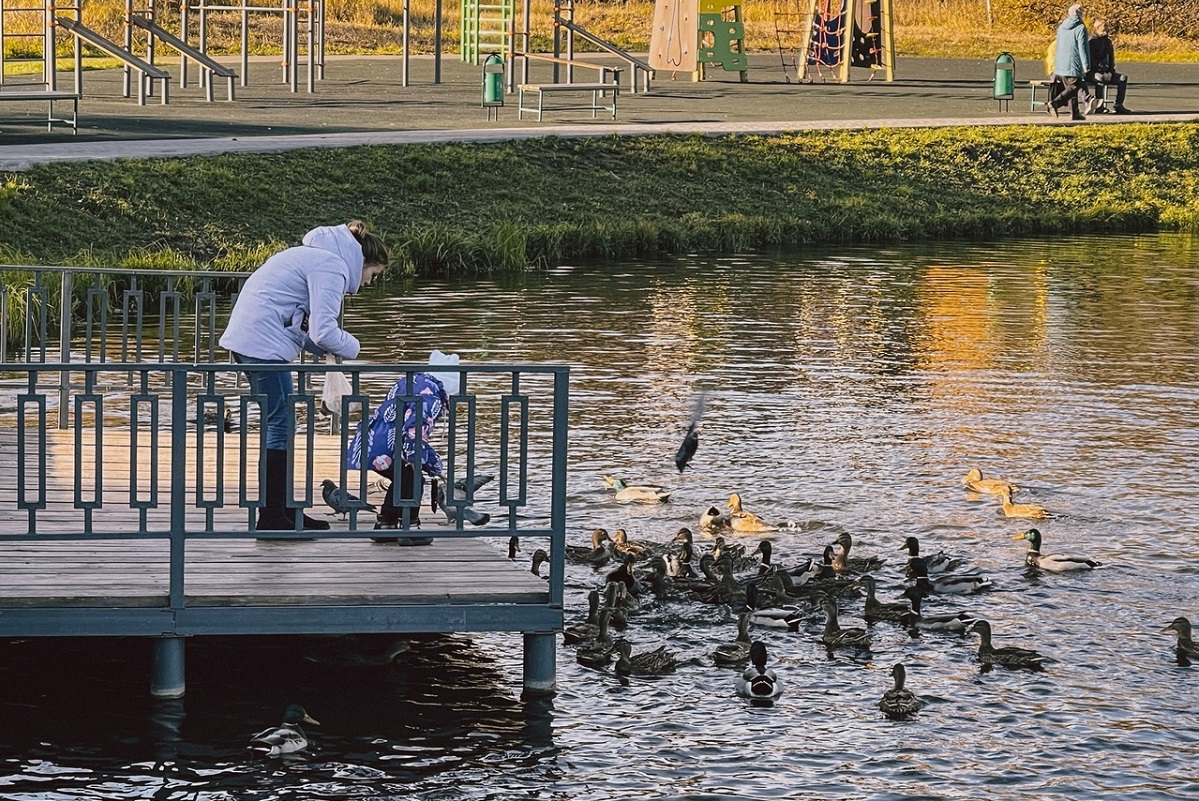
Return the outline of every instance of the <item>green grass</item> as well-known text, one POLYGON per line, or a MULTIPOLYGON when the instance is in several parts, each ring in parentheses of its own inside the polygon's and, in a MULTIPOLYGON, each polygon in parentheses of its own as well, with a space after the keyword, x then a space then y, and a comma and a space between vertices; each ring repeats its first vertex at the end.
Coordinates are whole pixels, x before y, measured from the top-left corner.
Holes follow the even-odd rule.
POLYGON ((0 175, 0 237, 6 262, 251 269, 270 251, 294 242, 312 225, 362 217, 381 233, 392 249, 396 275, 454 275, 506 272, 576 260, 652 257, 684 251, 728 252, 818 243, 891 242, 919 239, 986 238, 1055 232, 1170 229, 1199 230, 1199 125, 1128 125, 1069 128, 1029 127, 798 133, 780 136, 557 138, 490 144, 445 144, 312 150, 270 155, 236 155, 42 166, 21 174, 0 175))

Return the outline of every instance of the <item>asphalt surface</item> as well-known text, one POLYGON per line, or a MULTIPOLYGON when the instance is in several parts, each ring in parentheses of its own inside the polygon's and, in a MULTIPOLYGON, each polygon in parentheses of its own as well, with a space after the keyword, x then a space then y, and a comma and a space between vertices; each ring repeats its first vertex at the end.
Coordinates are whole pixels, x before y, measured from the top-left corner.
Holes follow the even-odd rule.
MULTIPOLYGON (((1040 107, 1030 112, 1028 79, 1043 77, 1040 61, 1017 62, 1015 74, 1016 96, 1004 111, 992 97, 993 60, 899 58, 895 82, 867 81, 868 71, 857 71, 850 84, 789 82, 777 54, 751 55, 749 83, 740 83, 737 74, 713 70, 703 82, 659 76, 648 93, 629 94, 626 76, 616 122, 579 110, 547 113, 545 122, 517 118, 515 95, 509 95, 495 122, 481 106, 481 68, 446 57, 439 83, 434 83, 434 64, 430 57, 415 57, 410 61, 409 86, 403 87, 400 57, 331 57, 314 92, 289 90, 276 59, 254 59, 234 102, 225 101, 224 84, 217 82, 214 102, 206 102, 193 68, 189 87, 172 86, 169 105, 151 97, 145 106, 122 96, 120 69, 85 72, 78 135, 61 126, 45 130, 45 102, 0 102, 0 170, 20 170, 37 163, 66 160, 166 156, 235 151, 271 152, 300 147, 335 147, 363 144, 507 139, 551 135, 574 136, 664 133, 765 133, 809 129, 1019 124, 1070 124, 1067 115, 1055 122, 1040 107)), ((1130 78, 1127 105, 1137 113, 1128 116, 1094 115, 1084 123, 1199 121, 1199 64, 1121 63, 1130 78)), ((530 81, 552 81, 550 64, 536 63, 530 81)), ((589 96, 557 97, 556 102, 585 101, 589 96)), ((178 77, 178 62, 159 63, 178 77)), ((60 76, 60 89, 72 86, 71 75, 60 76)), ((590 69, 576 79, 594 80, 590 69)), ((590 58, 615 65, 617 60, 590 58)))

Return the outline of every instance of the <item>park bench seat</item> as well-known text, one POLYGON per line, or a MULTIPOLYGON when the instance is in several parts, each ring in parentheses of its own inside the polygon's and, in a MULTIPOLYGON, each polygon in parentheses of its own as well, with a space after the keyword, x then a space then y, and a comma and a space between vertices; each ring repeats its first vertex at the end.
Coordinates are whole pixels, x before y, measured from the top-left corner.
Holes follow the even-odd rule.
POLYGON ((548 110, 560 111, 569 110, 590 110, 592 118, 596 118, 600 110, 610 112, 612 119, 616 119, 619 84, 614 82, 595 82, 593 83, 563 83, 519 84, 518 89, 518 119, 522 119, 525 112, 536 113, 538 122, 543 119, 543 114, 548 110), (570 93, 571 92, 591 92, 591 100, 589 105, 557 105, 550 107, 545 106, 546 96, 550 94, 570 93), (536 96, 536 106, 526 106, 525 93, 536 96), (609 102, 602 102, 605 97, 609 102))
POLYGON ((70 125, 73 132, 77 134, 78 104, 81 95, 77 92, 42 89, 14 89, 0 88, 0 101, 44 101, 48 103, 47 127, 49 131, 53 131, 53 126, 56 122, 70 125), (72 111, 69 117, 56 117, 54 113, 54 101, 70 101, 72 105, 72 111))

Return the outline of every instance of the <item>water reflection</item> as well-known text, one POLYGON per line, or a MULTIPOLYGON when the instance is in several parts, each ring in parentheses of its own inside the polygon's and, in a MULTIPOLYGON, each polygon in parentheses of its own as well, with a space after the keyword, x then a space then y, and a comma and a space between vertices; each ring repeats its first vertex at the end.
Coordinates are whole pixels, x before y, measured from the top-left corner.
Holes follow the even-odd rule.
MULTIPOLYGON (((17 797, 192 795, 199 797, 688 798, 722 795, 787 798, 1025 796, 1031 798, 1161 798, 1193 785, 1199 739, 1187 725, 1199 674, 1176 664, 1173 641, 1157 632, 1179 613, 1195 618, 1199 516, 1194 482, 1199 239, 1162 236, 983 245, 940 245, 569 268, 482 284, 424 284, 389 297, 374 290, 351 300, 346 323, 364 342, 363 358, 421 362, 436 347, 475 362, 569 361, 572 367, 568 540, 585 545, 593 527, 626 528, 631 539, 662 543, 737 490, 752 510, 785 525, 771 536, 776 561, 793 565, 850 531, 857 551, 889 558, 876 577, 880 599, 896 600, 903 581, 899 546, 907 535, 966 558, 994 580, 995 591, 939 606, 988 619, 998 642, 1032 646, 1053 660, 1043 673, 979 669, 975 637, 872 624, 870 654, 825 653, 817 610, 795 632, 757 630, 786 689, 771 709, 752 708, 733 692, 734 671, 711 663, 712 648, 736 630, 733 609, 686 600, 648 599, 625 633, 637 653, 666 643, 680 661, 671 677, 629 677, 578 665, 570 648, 560 651, 555 699, 519 701, 520 635, 426 637, 388 659, 390 638, 369 639, 331 660, 328 640, 201 638, 188 644, 188 695, 180 707, 146 699, 149 647, 143 643, 0 643, 0 796, 17 797), (1018 482, 1023 499, 1052 509, 1045 535, 1106 565, 1086 576, 1027 575, 1017 522, 999 516, 993 498, 965 493, 960 478, 973 466, 1018 482), (296 701, 323 723, 303 757, 289 764, 252 759, 244 743, 296 701), (876 707, 899 660, 925 706, 910 722, 885 721, 876 707), (625 507, 610 501, 603 474, 671 488, 669 504, 625 507), (699 451, 682 475, 672 463, 699 388, 709 387, 699 451)), ((604 572, 573 564, 567 571, 567 620, 574 621, 604 572)), ((845 599, 845 619, 861 626, 861 601, 845 599)))

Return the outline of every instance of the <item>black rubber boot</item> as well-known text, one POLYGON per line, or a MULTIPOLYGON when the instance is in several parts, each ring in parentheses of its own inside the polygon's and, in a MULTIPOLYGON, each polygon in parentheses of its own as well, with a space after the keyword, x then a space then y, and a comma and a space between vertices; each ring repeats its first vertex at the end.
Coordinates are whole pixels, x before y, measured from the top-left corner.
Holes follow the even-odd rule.
MULTIPOLYGON (((267 449, 265 453, 266 457, 266 468, 264 506, 259 512, 256 528, 261 531, 295 531, 295 510, 286 507, 287 455, 286 449, 267 449)), ((303 514, 303 530, 327 530, 331 527, 328 522, 314 519, 303 514)))

